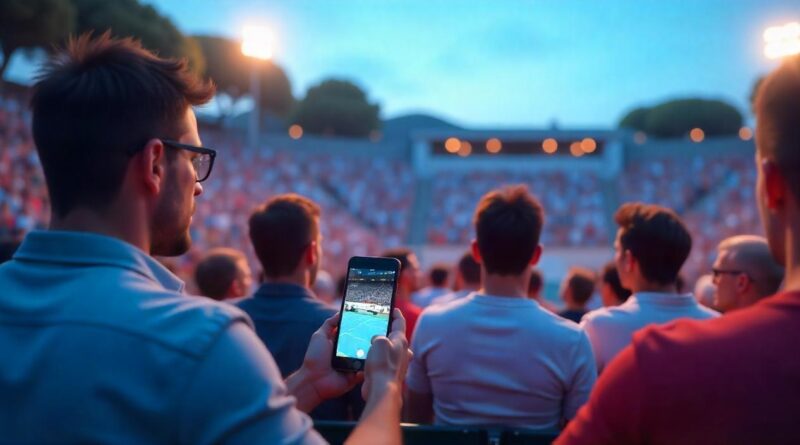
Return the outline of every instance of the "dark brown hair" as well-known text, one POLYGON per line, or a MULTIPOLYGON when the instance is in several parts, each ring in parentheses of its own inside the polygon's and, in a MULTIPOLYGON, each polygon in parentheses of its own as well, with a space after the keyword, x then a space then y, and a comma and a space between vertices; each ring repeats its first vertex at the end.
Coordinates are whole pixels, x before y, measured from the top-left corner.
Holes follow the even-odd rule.
POLYGON ((525 186, 517 185, 491 191, 482 197, 475 212, 474 219, 478 248, 483 259, 483 264, 488 274, 507 275, 516 275, 521 273, 527 268, 538 244, 543 225, 544 213, 541 204, 530 194, 525 186))
POLYGON ((197 264, 194 275, 195 281, 201 294, 216 300, 222 300, 234 281, 237 277, 238 269, 238 262, 247 260, 243 253, 234 249, 222 248, 210 250, 197 264))
POLYGON ((541 292, 544 284, 542 273, 537 269, 532 269, 528 287, 528 295, 532 297, 533 296, 541 292))
POLYGON ((572 299, 576 304, 585 305, 591 297, 595 286, 595 276, 592 271, 584 268, 573 268, 569 271, 566 283, 567 288, 571 291, 572 299))
POLYGON ((187 107, 206 103, 214 95, 214 85, 201 81, 189 72, 186 61, 161 59, 142 47, 140 43, 129 38, 115 40, 107 33, 95 38, 87 34, 71 39, 65 49, 52 57, 38 77, 31 101, 33 116, 32 131, 47 183, 53 210, 56 215, 63 216, 77 206, 103 209, 118 195, 132 152, 143 146, 152 138, 176 138, 187 107))
POLYGON ((249 230, 250 238, 257 256, 262 266, 265 276, 271 278, 276 278, 288 275, 296 269, 305 250, 312 241, 316 241, 319 233, 319 225, 320 209, 318 205, 309 199, 296 194, 285 194, 276 196, 254 210, 249 219, 249 230))
POLYGON ((795 200, 800 200, 800 135, 800 54, 785 59, 781 66, 768 76, 759 86, 755 106, 758 125, 756 133, 757 148, 762 156, 774 159, 788 184, 795 200))
POLYGON ((612 261, 604 265, 601 274, 601 278, 602 282, 607 283, 611 288, 614 294, 619 302, 624 302, 631 296, 631 291, 623 287, 621 283, 615 262, 612 261))
POLYGON ((614 217, 620 228, 619 237, 620 245, 623 250, 629 250, 640 266, 641 273, 647 281, 664 285, 674 284, 681 268, 688 257, 692 246, 692 238, 686 227, 679 217, 670 209, 656 205, 651 205, 637 202, 623 204, 617 211, 614 217))
POLYGON ((442 287, 446 285, 449 276, 450 270, 449 266, 445 264, 435 264, 431 269, 429 275, 430 280, 432 285, 438 287, 442 287))
POLYGON ((480 284, 481 280, 481 274, 480 265, 475 260, 471 252, 468 251, 463 254, 458 263, 458 270, 466 283, 475 284, 480 284))

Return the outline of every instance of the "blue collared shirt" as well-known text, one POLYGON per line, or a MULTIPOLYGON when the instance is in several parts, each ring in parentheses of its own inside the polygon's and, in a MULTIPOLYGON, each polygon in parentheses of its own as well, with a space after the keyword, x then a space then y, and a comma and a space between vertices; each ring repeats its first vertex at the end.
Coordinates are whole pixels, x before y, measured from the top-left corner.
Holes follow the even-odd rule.
MULTIPOLYGON (((253 321, 257 334, 275 359, 284 378, 301 367, 311 336, 326 320, 335 314, 336 310, 319 300, 312 291, 300 285, 285 283, 267 283, 260 286, 253 297, 238 300, 233 303, 248 314, 253 321)), ((346 420, 357 419, 364 408, 359 386, 346 395, 323 403, 311 413, 313 418, 328 420, 346 420)))
POLYGON ((35 231, 27 236, 12 260, 0 268, 0 443, 216 443, 317 443, 323 441, 311 428, 310 419, 295 408, 273 360, 253 332, 248 316, 233 307, 204 298, 183 296, 183 283, 144 252, 116 238, 81 232, 35 231))

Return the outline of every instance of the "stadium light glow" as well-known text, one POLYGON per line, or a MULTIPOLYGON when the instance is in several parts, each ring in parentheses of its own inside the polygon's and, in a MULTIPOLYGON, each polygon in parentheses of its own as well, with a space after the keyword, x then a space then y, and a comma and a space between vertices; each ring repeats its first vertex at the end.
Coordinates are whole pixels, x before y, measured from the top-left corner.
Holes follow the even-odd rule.
POLYGON ((490 138, 486 143, 486 149, 489 153, 494 154, 499 153, 502 149, 502 145, 501 141, 497 138, 490 138))
POLYGON ((466 141, 462 141, 460 144, 460 148, 458 151, 458 155, 462 157, 466 157, 470 155, 472 151, 472 144, 466 141))
POLYGON ((751 140, 753 136, 753 132, 750 128, 746 127, 742 127, 739 131, 739 136, 741 140, 746 141, 751 140))
POLYGON ((773 59, 777 59, 797 54, 800 54, 800 23, 796 22, 792 22, 781 26, 768 27, 763 33, 764 47, 764 53, 767 58, 773 59))
POLYGON ((293 139, 297 140, 303 137, 303 129, 300 125, 294 124, 289 127, 288 132, 289 136, 293 139))
POLYGON ((705 137, 704 131, 702 129, 698 128, 693 128, 690 132, 690 137, 693 142, 698 143, 703 141, 705 137))
POLYGON ((557 151, 558 147, 558 145, 557 141, 553 138, 546 138, 542 143, 542 148, 545 153, 549 154, 553 154, 557 151))
POLYGON ((444 145, 447 152, 452 153, 457 153, 461 147, 461 141, 455 137, 451 137, 446 140, 444 145))
POLYGON ((258 26, 246 26, 243 30, 243 38, 241 48, 242 52, 245 56, 261 60, 270 60, 272 57, 272 45, 273 41, 271 33, 267 28, 258 26))
POLYGON ((584 138, 580 143, 580 147, 584 153, 592 153, 596 151, 597 145, 595 140, 591 138, 584 138))
POLYGON ((575 157, 580 157, 584 155, 584 152, 581 146, 581 142, 576 141, 571 144, 570 145, 570 153, 575 157))

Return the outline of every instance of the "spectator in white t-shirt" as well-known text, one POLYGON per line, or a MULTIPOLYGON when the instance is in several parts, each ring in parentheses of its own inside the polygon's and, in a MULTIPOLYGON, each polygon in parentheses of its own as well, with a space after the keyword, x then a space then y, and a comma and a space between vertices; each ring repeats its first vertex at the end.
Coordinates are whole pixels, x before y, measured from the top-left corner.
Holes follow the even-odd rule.
POLYGON ((615 214, 615 220, 619 226, 615 243, 617 270, 623 287, 632 291, 632 296, 620 306, 597 309, 585 315, 581 323, 589 336, 595 356, 598 372, 602 371, 617 354, 631 342, 633 333, 650 324, 660 324, 680 318, 706 319, 719 316, 717 312, 699 305, 692 294, 678 294, 676 288, 678 275, 691 250, 692 238, 681 219, 670 209, 655 205, 637 203, 624 203, 615 214))
POLYGON ((575 415, 577 410, 588 398, 596 377, 596 371, 588 338, 579 326, 544 309, 534 300, 526 298, 531 267, 538 262, 542 249, 539 242, 543 221, 543 209, 523 185, 491 191, 480 200, 474 218, 477 238, 472 244, 472 253, 482 270, 483 289, 462 299, 427 308, 419 318, 413 341, 414 356, 407 375, 406 417, 409 421, 423 423, 435 421, 438 425, 498 425, 555 430, 575 415))
POLYGON ((431 304, 437 298, 451 292, 451 290, 448 286, 448 282, 450 274, 450 267, 446 264, 436 264, 431 269, 429 273, 429 285, 412 294, 412 302, 419 307, 423 309, 431 304))
POLYGON ((479 290, 481 286, 481 271, 480 266, 473 258, 471 251, 468 251, 463 254, 458 263, 456 271, 454 291, 438 297, 433 300, 431 305, 444 304, 467 296, 470 294, 479 290))

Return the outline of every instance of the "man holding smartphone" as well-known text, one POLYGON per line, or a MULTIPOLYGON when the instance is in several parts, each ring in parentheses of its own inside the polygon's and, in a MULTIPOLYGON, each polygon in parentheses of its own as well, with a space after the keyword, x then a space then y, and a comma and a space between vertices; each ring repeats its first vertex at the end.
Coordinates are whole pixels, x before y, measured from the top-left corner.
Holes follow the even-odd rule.
POLYGON ((306 414, 324 399, 339 396, 364 379, 365 412, 351 439, 354 443, 399 443, 400 384, 408 357, 404 318, 396 311, 391 334, 374 339, 364 374, 341 374, 329 367, 337 317, 328 319, 312 338, 302 367, 283 382, 272 357, 257 337, 246 314, 230 305, 183 295, 183 283, 151 257, 182 255, 191 245, 189 230, 195 197, 203 192, 200 183, 210 176, 216 151, 201 146, 192 106, 208 102, 215 90, 189 73, 185 61, 159 59, 132 39, 114 40, 107 33, 93 39, 86 35, 70 42, 68 48, 51 59, 35 87, 32 100, 33 134, 49 191, 53 215, 50 230, 30 232, 11 261, 0 266, 0 355, 9 359, 0 362, 0 443, 323 443, 306 414))

